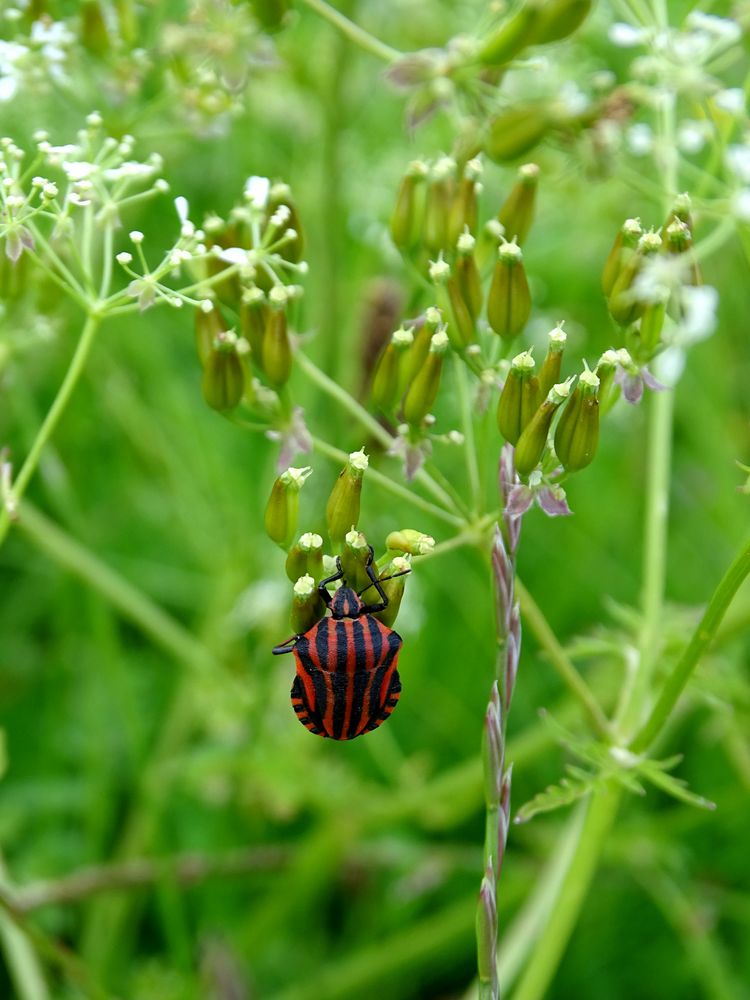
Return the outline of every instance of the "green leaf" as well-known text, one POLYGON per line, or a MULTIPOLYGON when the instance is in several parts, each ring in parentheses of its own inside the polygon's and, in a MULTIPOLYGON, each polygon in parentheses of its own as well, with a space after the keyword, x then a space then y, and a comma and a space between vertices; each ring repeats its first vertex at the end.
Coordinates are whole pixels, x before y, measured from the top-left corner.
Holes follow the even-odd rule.
POLYGON ((638 771, 643 777, 654 785, 673 797, 687 804, 712 811, 716 808, 716 804, 704 797, 690 791, 685 781, 666 772, 680 762, 682 755, 677 755, 662 761, 650 760, 643 760, 638 767, 638 771))
POLYGON ((539 793, 521 807, 516 814, 514 822, 519 824, 526 822, 539 813, 552 811, 569 805, 579 800, 590 793, 601 781, 601 776, 577 769, 568 768, 571 778, 562 778, 558 785, 549 785, 543 792, 539 793))

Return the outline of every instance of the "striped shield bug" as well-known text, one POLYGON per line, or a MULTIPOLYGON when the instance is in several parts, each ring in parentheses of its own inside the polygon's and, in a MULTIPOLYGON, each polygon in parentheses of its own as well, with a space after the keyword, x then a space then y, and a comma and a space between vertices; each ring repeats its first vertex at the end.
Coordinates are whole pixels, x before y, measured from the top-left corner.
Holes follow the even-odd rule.
POLYGON ((398 701, 402 689, 396 663, 403 640, 395 631, 378 621, 373 615, 388 606, 389 600, 373 569, 373 550, 370 546, 366 570, 371 583, 365 590, 374 587, 381 601, 366 606, 357 592, 346 584, 340 558, 336 560, 337 572, 319 583, 318 592, 329 612, 306 632, 292 637, 272 650, 277 655, 293 651, 296 664, 296 674, 291 691, 292 704, 300 722, 314 734, 338 740, 349 740, 376 729, 389 717, 398 701), (342 585, 331 595, 326 586, 342 579, 342 585))

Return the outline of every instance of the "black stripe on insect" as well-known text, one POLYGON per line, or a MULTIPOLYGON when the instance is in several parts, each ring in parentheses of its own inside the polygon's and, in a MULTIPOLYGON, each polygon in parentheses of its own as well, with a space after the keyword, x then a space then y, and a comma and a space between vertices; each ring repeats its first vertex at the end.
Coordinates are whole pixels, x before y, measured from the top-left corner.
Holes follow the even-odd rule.
MULTIPOLYGON (((375 729, 389 717, 398 701, 402 689, 396 663, 403 641, 399 634, 372 616, 388 607, 389 599, 373 569, 374 552, 371 546, 365 570, 371 582, 362 592, 374 587, 380 599, 378 603, 365 605, 356 591, 347 585, 340 560, 336 560, 337 572, 319 583, 318 593, 330 612, 304 633, 296 635, 273 649, 275 655, 293 652, 297 673, 291 691, 292 704, 300 722, 314 734, 338 740, 349 740, 375 729), (344 583, 332 594, 327 590, 328 585, 340 580, 344 583)), ((405 575, 410 569, 392 575, 405 575)))

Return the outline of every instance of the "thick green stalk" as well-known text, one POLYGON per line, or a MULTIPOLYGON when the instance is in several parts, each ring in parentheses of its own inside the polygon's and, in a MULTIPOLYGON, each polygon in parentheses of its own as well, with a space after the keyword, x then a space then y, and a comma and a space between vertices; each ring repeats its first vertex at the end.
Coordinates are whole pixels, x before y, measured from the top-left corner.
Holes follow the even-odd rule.
MULTIPOLYGON (((91 350, 100 321, 96 314, 90 314, 87 318, 74 354, 62 383, 22 466, 12 485, 12 502, 18 504, 29 482, 36 470, 43 450, 56 428, 67 407, 83 371, 91 350)), ((11 513, 8 509, 6 500, 6 504, 0 512, 0 545, 2 545, 11 524, 11 513)))
POLYGON ((402 57, 402 53, 381 41, 342 14, 324 0, 301 0, 307 7, 336 27, 341 32, 351 41, 365 51, 391 64, 402 57))
POLYGON ((514 1000, 542 1000, 554 976, 573 930, 597 869, 606 838, 614 821, 622 795, 622 788, 613 781, 602 790, 592 793, 584 806, 585 817, 576 848, 556 898, 551 904, 550 916, 537 945, 527 963, 522 978, 512 996, 514 1000))
POLYGON ((661 731, 698 663, 712 641, 731 602, 740 586, 750 573, 750 541, 729 567, 713 594, 702 618, 683 653, 667 679, 647 721, 629 748, 638 753, 645 751, 661 731))

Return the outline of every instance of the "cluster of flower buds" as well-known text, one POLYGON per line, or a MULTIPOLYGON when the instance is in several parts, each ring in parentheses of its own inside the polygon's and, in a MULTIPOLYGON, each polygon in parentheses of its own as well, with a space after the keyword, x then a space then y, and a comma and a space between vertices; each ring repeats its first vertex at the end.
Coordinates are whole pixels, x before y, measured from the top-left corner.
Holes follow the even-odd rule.
POLYGON ((666 222, 660 230, 643 230, 639 218, 626 219, 617 235, 606 262, 602 277, 602 286, 612 318, 622 328, 626 347, 634 361, 644 365, 663 348, 663 333, 667 316, 679 322, 685 311, 685 289, 701 285, 700 272, 693 253, 692 222, 689 196, 685 194, 678 197, 666 222))
POLYGON ((266 178, 251 177, 246 186, 244 203, 234 208, 227 223, 215 216, 205 220, 204 233, 209 253, 198 263, 202 270, 203 287, 209 287, 215 299, 202 300, 196 314, 198 353, 204 370, 203 389, 205 400, 217 410, 231 409, 243 400, 251 404, 259 386, 280 394, 291 375, 293 354, 289 328, 289 308, 301 293, 301 287, 289 279, 308 270, 302 258, 303 239, 296 208, 287 184, 270 184, 266 178), (222 314, 222 307, 236 317, 235 330, 228 329, 222 314))
POLYGON ((584 365, 584 370, 579 376, 560 381, 562 359, 566 338, 564 330, 559 326, 549 332, 547 353, 537 374, 535 360, 527 350, 513 358, 498 402, 497 423, 501 434, 514 448, 514 465, 518 474, 528 481, 539 470, 538 485, 547 488, 561 466, 565 473, 580 471, 593 460, 598 445, 601 402, 608 406, 614 401, 614 376, 622 361, 616 352, 610 351, 603 356, 594 372, 584 365))
MULTIPOLYGON (((323 535, 313 531, 298 532, 299 496, 302 488, 312 470, 308 468, 288 468, 274 482, 265 512, 265 527, 267 535, 286 552, 286 574, 293 585, 291 623, 296 635, 304 632, 323 616, 325 609, 318 592, 319 581, 336 572, 336 556, 340 561, 347 584, 361 594, 364 603, 378 603, 380 599, 371 582, 367 569, 370 559, 370 544, 358 527, 363 480, 368 466, 368 458, 363 449, 350 454, 331 491, 325 509, 326 534, 330 545, 326 548, 323 535)), ((384 553, 371 565, 388 599, 388 606, 375 616, 390 628, 398 614, 413 555, 424 555, 434 548, 434 539, 414 529, 408 528, 389 533, 385 541, 384 553)))

